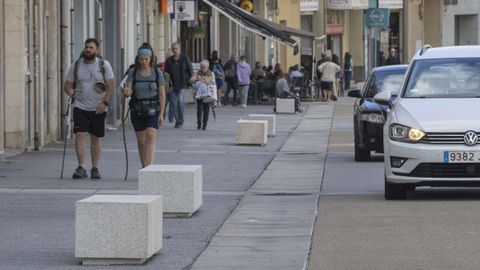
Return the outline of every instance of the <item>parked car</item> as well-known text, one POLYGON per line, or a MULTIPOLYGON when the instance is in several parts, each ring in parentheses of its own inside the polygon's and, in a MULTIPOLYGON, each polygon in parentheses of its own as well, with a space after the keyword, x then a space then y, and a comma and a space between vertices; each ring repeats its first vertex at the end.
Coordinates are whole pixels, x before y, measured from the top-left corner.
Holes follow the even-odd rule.
POLYGON ((354 133, 355 155, 355 161, 366 161, 370 159, 372 151, 383 153, 383 127, 387 113, 390 109, 391 103, 400 90, 408 65, 393 65, 391 66, 384 66, 373 69, 364 85, 362 92, 358 89, 349 91, 348 96, 358 98, 354 105, 354 133), (391 93, 391 102, 380 104, 374 101, 374 96, 382 91, 387 91, 391 93))
MULTIPOLYGON (((461 186, 480 186, 480 64, 480 46, 465 46, 434 48, 426 46, 413 57, 403 85, 401 93, 397 98, 389 114, 384 127, 385 171, 385 199, 405 199, 407 190, 413 190, 419 186, 461 186)), ((375 101, 382 103, 389 102, 391 94, 386 92, 376 96, 375 101)))

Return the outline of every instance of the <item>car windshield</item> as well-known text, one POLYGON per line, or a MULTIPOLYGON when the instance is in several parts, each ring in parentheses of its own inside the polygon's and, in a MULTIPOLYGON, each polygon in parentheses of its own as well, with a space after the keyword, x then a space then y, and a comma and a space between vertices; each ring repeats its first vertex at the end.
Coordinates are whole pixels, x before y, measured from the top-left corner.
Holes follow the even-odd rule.
POLYGON ((414 63, 408 83, 404 92, 403 97, 418 98, 463 98, 480 97, 480 58, 463 58, 461 59, 441 59, 419 60, 414 63))
POLYGON ((388 91, 394 96, 398 95, 399 92, 403 82, 405 70, 400 70, 396 71, 380 72, 376 73, 375 81, 377 86, 377 91, 379 92, 388 91))

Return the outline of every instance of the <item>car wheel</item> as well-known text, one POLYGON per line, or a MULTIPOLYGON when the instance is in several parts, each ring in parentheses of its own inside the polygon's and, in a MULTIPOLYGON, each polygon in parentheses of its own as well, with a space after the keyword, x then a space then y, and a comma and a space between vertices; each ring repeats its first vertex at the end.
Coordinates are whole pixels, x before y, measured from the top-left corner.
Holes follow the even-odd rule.
POLYGON ((406 198, 406 191, 407 191, 403 185, 399 184, 390 183, 385 179, 385 198, 388 200, 402 200, 406 198))
POLYGON ((354 151, 355 161, 369 161, 371 157, 371 154, 369 150, 365 150, 360 148, 359 145, 357 133, 357 131, 354 131, 355 136, 354 141, 354 151))

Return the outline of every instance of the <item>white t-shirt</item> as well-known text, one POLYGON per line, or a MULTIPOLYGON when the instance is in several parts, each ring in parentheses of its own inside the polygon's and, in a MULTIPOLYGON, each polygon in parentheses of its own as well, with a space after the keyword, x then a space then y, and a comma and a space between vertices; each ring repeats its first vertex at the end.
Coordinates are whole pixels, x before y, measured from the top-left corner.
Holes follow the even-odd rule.
POLYGON ((319 66, 318 67, 318 71, 322 73, 321 80, 322 81, 332 81, 332 82, 336 80, 336 73, 340 71, 341 69, 341 67, 336 64, 332 62, 328 61, 323 63, 319 66))
MULTIPOLYGON (((103 101, 105 94, 103 93, 97 93, 94 89, 94 84, 99 81, 103 82, 104 80, 100 68, 99 59, 96 58, 95 62, 87 65, 81 58, 79 61, 77 73, 77 84, 76 86, 73 106, 86 111, 96 111, 96 106, 103 101)), ((104 60, 105 78, 107 80, 114 78, 113 71, 108 61, 104 60)), ((70 66, 66 75, 66 80, 70 82, 74 82, 74 70, 75 62, 70 65, 70 66)))

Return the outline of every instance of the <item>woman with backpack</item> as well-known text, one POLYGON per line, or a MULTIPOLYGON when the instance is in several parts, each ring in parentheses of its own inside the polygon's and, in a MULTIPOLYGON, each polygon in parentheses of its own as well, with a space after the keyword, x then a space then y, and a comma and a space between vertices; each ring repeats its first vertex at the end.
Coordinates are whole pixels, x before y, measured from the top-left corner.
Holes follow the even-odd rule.
POLYGON ((140 160, 143 168, 154 163, 158 127, 163 125, 164 121, 163 117, 165 106, 165 81, 162 73, 156 65, 156 59, 151 48, 143 45, 138 49, 135 63, 135 67, 129 70, 126 84, 123 93, 126 97, 131 97, 129 104, 131 121, 136 134, 140 160))
POLYGON ((213 101, 210 95, 209 86, 216 86, 215 74, 209 69, 209 60, 203 60, 200 64, 200 70, 194 75, 190 78, 190 82, 193 86, 195 92, 195 96, 197 107, 197 129, 207 130, 206 129, 209 116, 210 105, 213 101))

